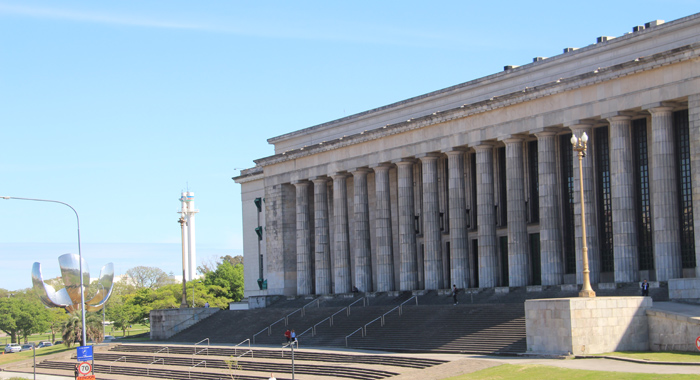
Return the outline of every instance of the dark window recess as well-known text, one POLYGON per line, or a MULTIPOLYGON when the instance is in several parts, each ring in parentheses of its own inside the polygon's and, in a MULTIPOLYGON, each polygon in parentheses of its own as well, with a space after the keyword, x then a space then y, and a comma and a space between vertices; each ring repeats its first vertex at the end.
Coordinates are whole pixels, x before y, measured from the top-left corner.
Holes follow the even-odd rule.
POLYGON ((501 265, 500 264, 501 274, 501 286, 509 286, 509 278, 508 255, 508 240, 507 236, 503 236, 499 238, 501 265))
POLYGON ((505 147, 497 148, 498 166, 498 177, 499 195, 497 211, 497 225, 503 227, 507 225, 507 186, 506 182, 507 178, 506 173, 506 151, 505 147))
POLYGON ((533 285, 541 285, 541 266, 540 243, 540 233, 529 234, 530 251, 531 265, 531 279, 533 285))
POLYGON ((538 178, 539 180, 538 167, 538 147, 537 140, 528 142, 528 165, 529 187, 528 214, 529 217, 528 222, 535 223, 539 222, 539 185, 538 178))
POLYGON ((564 268, 566 274, 576 274, 575 230, 574 217, 574 200, 573 153, 572 146, 570 142, 572 134, 560 135, 560 148, 562 171, 562 187, 563 233, 564 253, 565 263, 564 268))
POLYGON ((692 192, 692 179, 690 163, 691 158, 689 136, 689 123, 688 110, 674 112, 673 117, 673 123, 676 136, 677 170, 679 203, 681 258, 683 268, 695 268, 697 264, 695 252, 692 192))
POLYGON ((606 263, 613 262, 611 269, 602 266, 603 271, 614 271, 613 241, 612 218, 611 186, 608 126, 595 129, 595 144, 596 164, 598 212, 599 247, 601 258, 601 263, 606 263))
POLYGON ((654 270, 654 260, 652 238, 649 175, 647 127, 646 119, 639 119, 632 121, 633 148, 635 171, 635 189, 636 193, 635 206, 637 221, 637 230, 639 261, 639 270, 654 270))
POLYGON ((473 230, 477 229, 477 179, 476 158, 476 154, 472 153, 470 156, 471 183, 471 196, 472 206, 469 213, 470 219, 470 226, 473 230))

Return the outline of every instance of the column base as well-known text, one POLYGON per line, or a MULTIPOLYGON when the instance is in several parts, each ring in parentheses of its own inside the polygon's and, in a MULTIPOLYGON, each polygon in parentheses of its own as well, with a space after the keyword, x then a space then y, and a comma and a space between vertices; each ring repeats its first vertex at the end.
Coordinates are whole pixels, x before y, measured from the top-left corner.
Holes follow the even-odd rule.
POLYGON ((579 293, 579 297, 583 297, 592 298, 596 297, 596 293, 592 289, 590 290, 581 290, 579 293))

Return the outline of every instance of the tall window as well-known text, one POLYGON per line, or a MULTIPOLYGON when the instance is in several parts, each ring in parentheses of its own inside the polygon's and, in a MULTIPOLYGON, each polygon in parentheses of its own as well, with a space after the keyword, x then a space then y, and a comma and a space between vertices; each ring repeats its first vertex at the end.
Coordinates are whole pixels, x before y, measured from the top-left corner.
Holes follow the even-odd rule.
POLYGON ((695 268, 696 264, 694 238, 693 209, 692 196, 692 180, 690 164, 690 152, 689 133, 688 110, 674 112, 673 117, 673 123, 676 136, 676 149, 677 155, 679 206, 680 208, 679 217, 680 215, 681 249, 682 268, 695 268))
POLYGON ((639 256, 639 270, 650 270, 654 269, 654 263, 652 237, 649 174, 648 155, 647 132, 647 126, 646 119, 640 119, 632 121, 633 148, 635 171, 635 179, 636 199, 637 229, 639 256))
POLYGON ((531 275, 533 285, 541 285, 541 265, 540 234, 538 233, 529 235, 530 250, 531 256, 531 275))
POLYGON ((470 188, 471 194, 471 207, 468 211, 468 217, 470 229, 475 230, 477 229, 477 209, 478 205, 477 198, 477 177, 476 154, 471 152, 470 156, 470 160, 471 184, 470 188))
POLYGON ((505 147, 497 148, 498 170, 498 186, 499 190, 498 195, 497 224, 499 226, 507 226, 507 189, 506 182, 507 178, 506 173, 506 151, 505 147))
POLYGON ((571 134, 560 135, 559 143, 562 169, 562 176, 563 222, 563 235, 565 264, 564 268, 567 275, 576 273, 575 233, 574 218, 574 205, 573 160, 573 152, 571 142, 571 134))
POLYGON ((499 238, 500 254, 500 259, 501 263, 500 267, 501 271, 501 286, 509 286, 508 248, 508 236, 503 236, 499 238))
POLYGON ((529 190, 528 213, 529 217, 528 222, 535 223, 539 222, 539 185, 538 178, 539 180, 538 169, 538 147, 537 140, 528 142, 528 166, 529 186, 529 190))
POLYGON ((595 144, 596 172, 598 188, 597 189, 599 232, 598 230, 599 246, 601 257, 601 268, 603 272, 614 271, 612 215, 611 178, 610 179, 609 130, 607 126, 595 129, 595 144))

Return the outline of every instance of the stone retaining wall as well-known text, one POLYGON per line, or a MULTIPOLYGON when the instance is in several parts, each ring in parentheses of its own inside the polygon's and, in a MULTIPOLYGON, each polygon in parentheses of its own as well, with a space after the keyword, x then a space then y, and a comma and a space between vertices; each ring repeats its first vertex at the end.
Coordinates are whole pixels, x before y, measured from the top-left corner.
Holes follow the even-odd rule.
POLYGON ((150 323, 151 327, 150 336, 150 340, 162 340, 167 339, 187 328, 204 319, 209 317, 221 309, 215 308, 186 308, 184 309, 170 309, 152 310, 150 313, 150 323))

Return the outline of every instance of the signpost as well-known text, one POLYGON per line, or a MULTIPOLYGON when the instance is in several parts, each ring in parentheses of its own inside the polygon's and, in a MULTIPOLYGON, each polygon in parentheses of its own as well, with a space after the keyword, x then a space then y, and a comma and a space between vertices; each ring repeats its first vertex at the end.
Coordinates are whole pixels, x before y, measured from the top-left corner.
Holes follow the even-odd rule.
POLYGON ((76 348, 77 350, 77 358, 78 362, 92 361, 93 359, 93 347, 91 346, 80 346, 76 348))
POLYGON ((94 360, 93 355, 93 346, 80 346, 76 348, 77 352, 78 370, 78 375, 75 380, 95 380, 95 375, 89 375, 92 371, 92 366, 90 362, 94 360))
POLYGON ((697 349, 700 350, 700 337, 698 337, 695 342, 696 346, 697 349))
POLYGON ((81 362, 79 365, 78 370, 80 375, 87 375, 91 373, 92 371, 92 367, 90 363, 88 362, 81 362))

